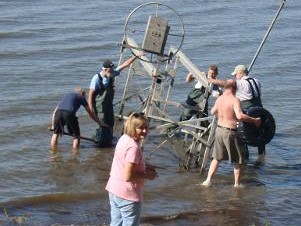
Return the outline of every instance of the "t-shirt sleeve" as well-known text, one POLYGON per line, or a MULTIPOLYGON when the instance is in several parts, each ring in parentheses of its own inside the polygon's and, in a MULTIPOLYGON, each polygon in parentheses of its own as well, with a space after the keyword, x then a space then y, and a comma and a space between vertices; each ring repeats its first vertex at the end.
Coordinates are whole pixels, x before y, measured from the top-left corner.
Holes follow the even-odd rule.
POLYGON ((132 146, 130 147, 129 147, 126 153, 125 160, 127 162, 138 164, 139 164, 141 156, 140 155, 140 149, 136 146, 132 146))
POLYGON ((91 79, 90 87, 88 88, 95 90, 96 88, 96 86, 97 76, 93 76, 92 81, 91 79))
POLYGON ((119 67, 119 65, 115 70, 114 68, 113 74, 114 72, 114 76, 119 76, 121 71, 119 67))

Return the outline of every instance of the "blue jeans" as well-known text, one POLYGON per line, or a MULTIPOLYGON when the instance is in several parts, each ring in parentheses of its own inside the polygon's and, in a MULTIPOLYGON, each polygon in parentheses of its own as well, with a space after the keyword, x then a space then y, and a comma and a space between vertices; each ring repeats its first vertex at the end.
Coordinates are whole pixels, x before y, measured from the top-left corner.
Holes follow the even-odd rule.
POLYGON ((135 202, 123 199, 118 197, 111 193, 109 193, 109 197, 111 209, 111 221, 110 226, 138 226, 140 223, 140 216, 141 212, 142 204, 141 202, 135 202))

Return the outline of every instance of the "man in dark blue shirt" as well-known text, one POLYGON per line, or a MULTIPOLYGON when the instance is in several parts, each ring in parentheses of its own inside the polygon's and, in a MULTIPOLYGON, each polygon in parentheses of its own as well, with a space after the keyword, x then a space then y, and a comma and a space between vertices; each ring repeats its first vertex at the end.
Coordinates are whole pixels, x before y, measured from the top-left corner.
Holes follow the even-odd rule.
POLYGON ((80 106, 84 106, 90 117, 97 123, 101 126, 107 126, 105 123, 101 123, 97 115, 93 112, 91 110, 88 105, 85 95, 85 91, 80 87, 75 89, 75 91, 70 93, 66 94, 56 107, 53 113, 52 122, 52 126, 53 134, 51 140, 51 150, 57 150, 58 137, 64 133, 64 126, 67 126, 68 133, 74 137, 73 144, 73 149, 79 149, 80 141, 80 130, 78 120, 76 113, 80 107, 80 106))

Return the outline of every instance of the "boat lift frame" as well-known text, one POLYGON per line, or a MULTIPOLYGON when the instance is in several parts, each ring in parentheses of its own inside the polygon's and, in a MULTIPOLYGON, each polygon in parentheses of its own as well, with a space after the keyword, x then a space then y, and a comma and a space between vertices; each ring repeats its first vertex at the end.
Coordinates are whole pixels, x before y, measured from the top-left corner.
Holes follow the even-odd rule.
MULTIPOLYGON (((167 142, 172 143, 177 135, 182 134, 182 140, 186 145, 184 150, 176 150, 182 165, 187 169, 191 168, 193 163, 199 166, 201 162, 201 171, 205 170, 213 143, 217 119, 213 116, 201 118, 195 118, 184 121, 175 120, 169 115, 168 110, 170 107, 183 108, 182 104, 176 101, 171 100, 173 92, 173 85, 176 78, 177 68, 183 66, 197 78, 207 90, 209 89, 208 82, 204 72, 200 71, 181 50, 178 50, 174 56, 175 48, 171 47, 169 51, 176 60, 160 61, 160 56, 156 63, 149 62, 146 56, 141 56, 142 60, 137 61, 129 68, 123 89, 123 93, 120 100, 113 104, 117 110, 115 116, 118 120, 116 121, 121 121, 126 118, 129 113, 125 110, 127 106, 127 101, 136 96, 142 102, 139 111, 144 112, 145 116, 149 119, 151 128, 157 130, 167 138, 158 145, 155 151, 161 147, 167 142), (130 93, 130 81, 134 77, 137 64, 143 69, 143 73, 150 79, 150 86, 146 87, 135 93, 130 93), (146 93, 146 99, 140 96, 141 92, 146 93), (208 126, 201 126, 205 121, 208 126)), ((125 45, 133 53, 138 55, 139 47, 134 39, 128 37, 125 45)), ((120 59, 123 59, 123 55, 126 51, 121 51, 120 59)), ((137 106, 132 111, 138 111, 137 106)))
MULTIPOLYGON (((177 101, 171 100, 174 92, 173 87, 178 68, 183 66, 206 88, 204 97, 209 96, 209 84, 204 72, 199 71, 199 70, 180 49, 182 45, 185 32, 181 18, 173 9, 165 5, 159 3, 151 2, 142 5, 133 10, 126 21, 125 32, 125 36, 122 42, 121 47, 122 45, 119 63, 121 62, 126 48, 133 54, 137 56, 141 47, 130 37, 126 35, 127 27, 131 16, 139 9, 145 6, 155 6, 156 10, 156 16, 159 7, 165 7, 173 12, 179 20, 182 27, 182 35, 175 35, 181 37, 181 41, 178 48, 170 47, 169 54, 157 54, 157 60, 149 59, 145 56, 139 57, 141 59, 130 66, 123 89, 123 93, 121 99, 114 104, 119 110, 115 117, 120 121, 125 118, 128 113, 125 109, 127 105, 127 101, 135 97, 141 102, 140 111, 144 112, 150 123, 150 127, 157 130, 162 133, 167 135, 166 139, 162 142, 158 146, 151 154, 168 142, 172 144, 176 138, 178 133, 185 135, 182 143, 189 144, 182 150, 178 151, 179 159, 183 161, 185 168, 189 169, 193 161, 198 166, 202 161, 201 168, 202 173, 206 167, 214 141, 215 130, 217 125, 217 120, 216 116, 200 118, 194 118, 184 121, 174 120, 169 113, 169 107, 187 107, 177 101), (130 81, 135 73, 134 65, 139 63, 144 71, 143 73, 151 79, 150 85, 144 88, 140 88, 139 92, 130 93, 130 81), (208 126, 201 126, 206 122, 208 126)), ((250 72, 252 67, 258 56, 279 14, 287 0, 283 0, 263 39, 258 49, 249 66, 248 71, 250 72)), ((204 98, 205 100, 200 105, 203 110, 208 98, 204 98)), ((137 111, 137 103, 132 110, 137 111)))

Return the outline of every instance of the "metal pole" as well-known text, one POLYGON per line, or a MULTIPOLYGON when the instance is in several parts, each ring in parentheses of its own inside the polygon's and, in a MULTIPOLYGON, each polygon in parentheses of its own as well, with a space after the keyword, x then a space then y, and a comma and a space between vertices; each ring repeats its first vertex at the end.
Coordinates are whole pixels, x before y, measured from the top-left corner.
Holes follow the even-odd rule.
MULTIPOLYGON (((202 85, 206 88, 208 87, 208 80, 205 75, 205 74, 200 71, 199 70, 190 60, 183 52, 184 51, 179 50, 176 54, 176 55, 179 59, 179 60, 185 68, 187 68, 189 72, 193 72, 192 73, 202 85)), ((170 51, 172 52, 176 50, 174 47, 170 47, 170 51)))
POLYGON ((283 0, 283 1, 278 10, 267 31, 259 47, 248 68, 248 72, 250 72, 252 67, 256 60, 262 48, 262 47, 264 44, 270 32, 280 13, 280 12, 282 9, 286 1, 287 0, 283 0))

